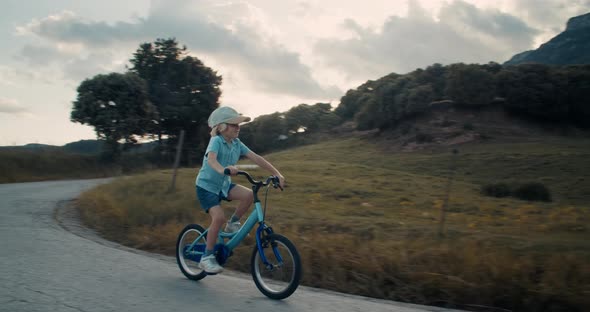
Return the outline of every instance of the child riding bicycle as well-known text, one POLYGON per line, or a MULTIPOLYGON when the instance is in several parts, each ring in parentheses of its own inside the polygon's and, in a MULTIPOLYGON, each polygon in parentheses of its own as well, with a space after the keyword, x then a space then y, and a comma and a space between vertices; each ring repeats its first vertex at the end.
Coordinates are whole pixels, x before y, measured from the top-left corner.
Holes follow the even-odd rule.
POLYGON ((243 116, 230 107, 225 106, 218 108, 212 112, 208 120, 208 124, 211 129, 211 138, 203 158, 202 166, 196 179, 196 193, 201 206, 211 217, 211 223, 207 237, 206 249, 199 263, 199 267, 208 273, 219 273, 224 269, 218 264, 214 254, 214 249, 219 231, 226 220, 224 213, 221 207, 221 200, 231 201, 235 200, 240 201, 234 213, 227 222, 224 231, 230 233, 237 232, 241 225, 240 220, 253 202, 253 192, 248 188, 232 183, 231 177, 224 174, 224 170, 228 169, 231 176, 235 176, 239 170, 234 166, 241 156, 245 156, 259 166, 267 170, 279 178, 280 186, 284 187, 285 179, 282 175, 274 166, 261 156, 252 151, 238 139, 241 123, 251 121, 249 117, 243 116))

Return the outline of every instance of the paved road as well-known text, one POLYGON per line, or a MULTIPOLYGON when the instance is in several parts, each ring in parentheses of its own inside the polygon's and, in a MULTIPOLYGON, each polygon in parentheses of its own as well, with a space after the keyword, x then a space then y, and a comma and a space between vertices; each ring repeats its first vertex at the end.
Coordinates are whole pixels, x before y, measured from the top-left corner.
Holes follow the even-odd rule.
POLYGON ((0 185, 0 311, 163 311, 339 311, 391 312, 440 311, 450 311, 445 309, 405 304, 345 295, 301 286, 294 295, 284 301, 272 301, 259 293, 249 275, 228 272, 196 282, 186 279, 177 268, 174 258, 144 253, 102 240, 88 230, 76 226, 75 222, 69 223, 65 203, 83 191, 106 180, 81 180, 77 181, 42 182, 0 185))

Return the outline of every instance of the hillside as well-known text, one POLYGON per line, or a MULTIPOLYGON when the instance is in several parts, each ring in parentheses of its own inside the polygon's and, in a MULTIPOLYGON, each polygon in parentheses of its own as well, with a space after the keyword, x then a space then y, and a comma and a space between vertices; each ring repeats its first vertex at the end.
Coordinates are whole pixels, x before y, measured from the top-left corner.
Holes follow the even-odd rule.
MULTIPOLYGON (((261 154, 288 149, 336 137, 346 137, 357 133, 374 134, 363 138, 371 142, 382 141, 393 151, 427 150, 439 146, 451 146, 459 144, 485 142, 495 138, 504 141, 527 141, 548 136, 563 135, 577 137, 587 137, 590 117, 590 107, 587 101, 590 96, 590 65, 555 66, 543 64, 523 64, 504 66, 496 63, 480 64, 457 63, 448 65, 435 64, 406 74, 391 73, 376 80, 369 80, 356 88, 347 91, 336 108, 329 103, 301 104, 285 112, 260 116, 241 128, 240 138, 251 148, 261 154)), ((25 181, 57 177, 63 171, 49 168, 52 173, 48 175, 36 171, 34 177, 26 168, 36 166, 36 152, 44 152, 48 164, 55 164, 48 152, 99 156, 104 142, 93 140, 84 140, 59 147, 36 144, 20 147, 0 147, 16 165, 10 170, 12 177, 7 181, 25 181), (25 156, 16 162, 14 154, 21 150, 25 156), (25 172, 19 176, 18 170, 25 172)), ((574 54, 589 56, 590 13, 570 19, 565 31, 531 55, 560 55, 569 60, 579 59, 574 54)), ((151 143, 125 146, 124 157, 135 158, 120 167, 133 167, 139 162, 144 167, 166 167, 172 164, 174 154, 169 150, 158 153, 151 153, 158 143, 151 143)), ((184 149, 182 164, 190 166, 200 163, 202 151, 184 149)), ((49 167, 41 166, 40 171, 49 167)))
MULTIPOLYGON (((287 178, 288 184, 285 192, 271 191, 267 218, 275 230, 293 240, 301 254, 304 265, 304 284, 311 286, 374 297, 482 311, 507 309, 517 311, 585 311, 590 305, 584 292, 590 280, 590 246, 587 237, 590 226, 590 168, 587 160, 590 155, 590 140, 549 136, 515 142, 492 140, 462 144, 454 156, 451 147, 438 145, 431 148, 402 152, 393 150, 386 140, 366 140, 374 133, 359 133, 338 139, 326 139, 318 143, 266 155, 287 178), (514 195, 498 197, 484 195, 481 189, 503 183, 512 189, 533 182, 540 183, 550 191, 551 201, 520 200, 514 195), (443 206, 446 212, 443 238, 439 234, 443 206)), ((194 195, 195 169, 179 170, 176 193, 167 192, 172 171, 155 171, 148 174, 120 179, 84 194, 79 200, 86 222, 105 236, 136 248, 173 255, 176 235, 186 223, 208 224, 208 216, 200 211, 194 195)), ((249 239, 228 262, 230 268, 247 272, 253 241, 249 239)), ((252 170, 256 177, 266 176, 266 171, 252 170)), ((230 214, 233 204, 224 204, 230 214)), ((242 184, 247 182, 238 177, 234 181, 242 184)))
POLYGON ((504 65, 512 65, 526 63, 536 63, 560 65, 573 64, 590 64, 590 12, 583 15, 571 18, 567 23, 566 29, 564 31, 534 50, 527 51, 514 55, 511 59, 504 63, 504 65))
POLYGON ((488 107, 475 109, 461 108, 441 104, 435 105, 427 112, 400 120, 395 128, 378 131, 374 130, 361 132, 354 131, 354 123, 349 123, 333 130, 332 133, 343 135, 358 133, 365 133, 364 139, 383 144, 392 152, 407 152, 419 150, 430 150, 444 148, 461 148, 463 144, 509 143, 522 143, 541 140, 546 137, 567 138, 572 140, 581 139, 590 135, 590 131, 566 124, 545 122, 541 123, 528 120, 511 115, 499 107, 488 107))
MULTIPOLYGON (((62 146, 32 143, 20 146, 0 146, 0 150, 7 150, 29 152, 36 152, 60 152, 72 154, 93 155, 97 155, 101 153, 104 147, 105 143, 103 140, 78 140, 80 141, 71 142, 62 146)), ((130 150, 135 153, 142 152, 148 152, 154 149, 158 142, 149 142, 147 143, 139 143, 133 146, 134 147, 130 150)))
MULTIPOLYGON (((410 123, 415 120, 431 119, 430 123, 455 123, 455 127, 463 127, 468 133, 474 121, 484 126, 518 128, 518 124, 528 125, 538 128, 555 128, 560 129, 587 128, 590 111, 587 100, 590 95, 588 84, 590 80, 590 65, 572 65, 559 67, 540 64, 525 64, 514 66, 503 66, 494 63, 484 64, 460 64, 444 66, 437 64, 402 75, 393 73, 375 80, 370 80, 355 89, 350 90, 342 97, 339 106, 333 111, 342 120, 354 124, 356 130, 404 134, 415 128, 410 123), (441 115, 446 109, 464 113, 456 121, 446 120, 441 115)), ((415 134, 420 136, 421 141, 433 141, 429 134, 421 135, 419 128, 415 134)), ((458 131, 449 134, 454 136, 458 131)))

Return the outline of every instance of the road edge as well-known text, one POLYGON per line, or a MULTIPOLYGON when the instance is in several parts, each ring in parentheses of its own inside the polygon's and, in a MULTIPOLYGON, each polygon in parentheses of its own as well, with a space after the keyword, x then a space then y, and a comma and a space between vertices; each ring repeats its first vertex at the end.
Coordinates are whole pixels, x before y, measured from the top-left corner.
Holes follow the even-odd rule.
MULTIPOLYGON (((102 237, 94 230, 84 225, 81 219, 79 211, 76 205, 76 199, 60 200, 53 211, 53 219, 61 228, 70 233, 77 236, 108 247, 141 255, 164 262, 176 264, 176 258, 174 257, 148 252, 123 245, 106 239, 102 237)), ((333 295, 346 297, 366 301, 371 301, 403 308, 418 309, 431 312, 447 312, 456 311, 460 312, 465 310, 460 310, 402 302, 368 297, 329 290, 300 285, 298 289, 318 293, 324 293, 328 295, 333 295)), ((251 274, 228 270, 224 270, 224 275, 246 279, 251 279, 251 274)))

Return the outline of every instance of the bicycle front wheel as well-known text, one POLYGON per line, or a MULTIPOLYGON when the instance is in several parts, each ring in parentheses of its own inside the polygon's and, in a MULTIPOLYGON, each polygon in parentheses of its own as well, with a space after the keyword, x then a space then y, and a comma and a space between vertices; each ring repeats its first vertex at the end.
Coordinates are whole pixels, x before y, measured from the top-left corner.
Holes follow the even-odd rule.
POLYGON ((176 253, 177 263, 181 271, 188 279, 195 280, 200 280, 208 275, 199 267, 200 255, 203 252, 206 245, 206 236, 204 236, 193 245, 193 242, 205 231, 199 224, 188 224, 181 232, 178 237, 176 247, 176 253), (191 245, 193 246, 192 250, 188 250, 191 245), (200 254, 196 252, 200 250, 200 254))
POLYGON ((288 297, 296 290, 299 285, 302 274, 302 268, 299 254, 294 245, 285 237, 281 235, 273 233, 265 238, 262 250, 267 260, 268 264, 264 264, 257 247, 255 247, 251 258, 251 273, 257 287, 263 294, 272 299, 280 300, 288 297))

